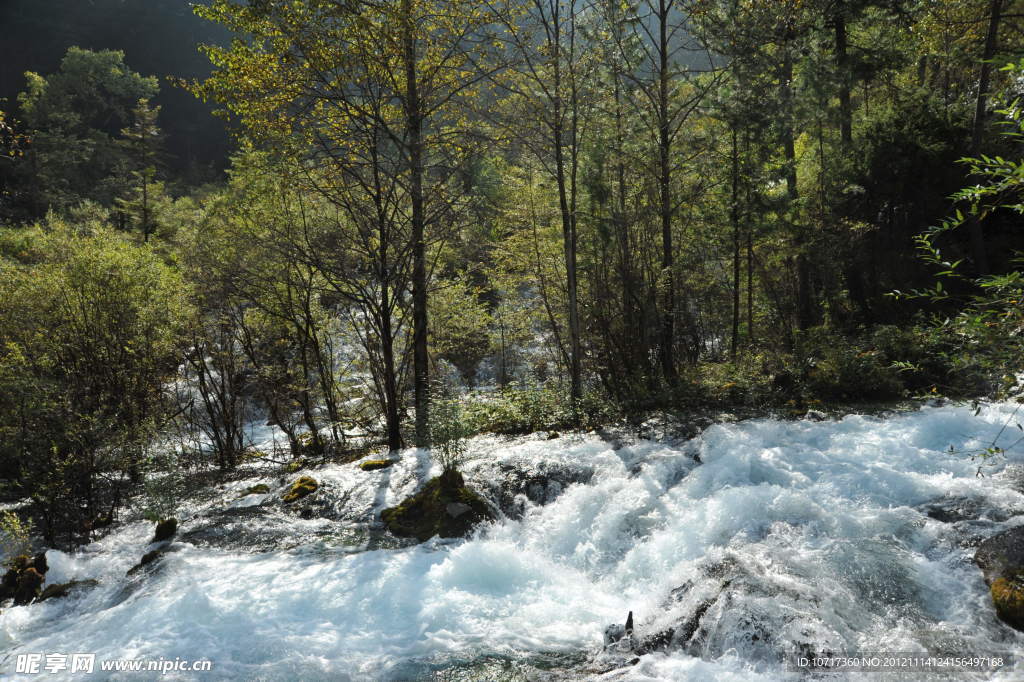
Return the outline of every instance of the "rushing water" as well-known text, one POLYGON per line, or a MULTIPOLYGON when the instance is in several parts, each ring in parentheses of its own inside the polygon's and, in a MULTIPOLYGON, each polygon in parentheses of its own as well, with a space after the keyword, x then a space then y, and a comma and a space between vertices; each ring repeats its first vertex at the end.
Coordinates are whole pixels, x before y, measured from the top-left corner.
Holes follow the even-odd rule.
MULTIPOLYGON (((94 577, 100 584, 62 600, 5 609, 0 616, 0 673, 12 672, 17 653, 93 652, 99 659, 210 659, 212 674, 171 673, 164 679, 577 679, 602 674, 612 680, 746 680, 809 679, 806 674, 789 672, 781 658, 788 652, 1024 653, 1024 637, 996 621, 986 587, 970 558, 979 539, 1024 521, 1024 498, 1016 453, 976 475, 979 463, 947 450, 986 447, 1015 408, 1003 403, 976 415, 966 407, 932 407, 882 418, 857 416, 827 422, 758 420, 712 426, 694 441, 665 443, 588 435, 555 439, 475 439, 467 478, 510 514, 466 540, 409 545, 391 538, 372 522, 376 512, 408 495, 430 471, 426 454, 409 450, 393 468, 367 473, 350 464, 309 470, 324 486, 309 505, 313 518, 303 519, 277 502, 282 480, 255 476, 184 504, 180 535, 165 558, 148 574, 124 577, 145 550, 153 526, 131 522, 75 554, 50 551, 48 583, 94 577), (615 670, 599 655, 605 625, 622 621, 633 611, 639 639, 693 628, 689 635, 615 670), (259 481, 270 482, 273 493, 236 499, 240 491, 259 481)), ((1012 426, 1003 433, 1004 444, 1021 434, 1012 426)), ((1018 679, 1019 671, 1007 670, 995 679, 1018 679)), ((957 679, 990 678, 977 672, 957 679)), ((83 680, 112 676, 98 671, 83 680)))

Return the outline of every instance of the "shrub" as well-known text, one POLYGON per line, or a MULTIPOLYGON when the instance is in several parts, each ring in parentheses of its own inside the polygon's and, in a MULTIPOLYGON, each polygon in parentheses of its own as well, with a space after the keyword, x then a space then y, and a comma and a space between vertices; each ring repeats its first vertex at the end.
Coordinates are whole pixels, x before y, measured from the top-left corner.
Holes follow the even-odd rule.
POLYGON ((472 432, 464 417, 461 402, 448 390, 440 389, 435 391, 431 412, 431 456, 447 472, 457 471, 466 460, 467 438, 472 432))
POLYGON ((11 511, 5 510, 0 513, 0 551, 8 561, 18 556, 29 554, 31 549, 30 535, 31 531, 31 522, 22 520, 18 515, 11 511))
POLYGON ((146 246, 131 243, 123 235, 95 226, 83 231, 54 220, 21 233, 18 241, 28 244, 35 256, 29 263, 0 262, 0 475, 16 480, 16 486, 34 501, 33 515, 47 541, 56 542, 57 535, 74 540, 88 530, 93 519, 125 499, 130 488, 141 483, 148 457, 147 446, 169 408, 168 381, 174 375, 183 355, 182 330, 190 316, 181 275, 146 246))

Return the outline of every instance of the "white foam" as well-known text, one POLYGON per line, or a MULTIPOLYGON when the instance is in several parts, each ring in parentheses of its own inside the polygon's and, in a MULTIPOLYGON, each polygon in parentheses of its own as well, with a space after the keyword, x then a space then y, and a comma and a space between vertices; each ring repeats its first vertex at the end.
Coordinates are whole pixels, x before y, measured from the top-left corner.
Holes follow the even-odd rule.
MULTIPOLYGON (((634 611, 639 632, 686 618, 684 606, 665 605, 672 590, 697 579, 711 562, 737 560, 748 576, 728 608, 718 603, 708 611, 706 642, 695 652, 651 653, 622 674, 633 680, 767 680, 795 678, 773 657, 772 645, 749 635, 764 626, 776 640, 807 638, 814 646, 849 651, 922 650, 952 642, 972 652, 995 648, 1023 654, 1022 637, 995 621, 981 576, 950 526, 931 519, 914 507, 950 496, 975 500, 984 508, 1024 511, 1024 496, 1013 487, 1006 463, 997 462, 984 478, 975 475, 979 464, 945 450, 985 447, 1014 407, 997 404, 975 416, 967 407, 931 407, 886 419, 857 416, 822 423, 763 420, 713 426, 696 443, 676 447, 644 441, 618 449, 596 436, 527 440, 476 439, 469 478, 496 460, 520 462, 542 457, 591 472, 590 482, 567 485, 559 497, 545 506, 527 505, 522 518, 484 527, 469 541, 352 553, 323 542, 293 550, 253 554, 200 548, 178 541, 155 573, 136 582, 123 577, 148 542, 151 525, 134 523, 72 555, 50 551, 50 582, 94 577, 101 586, 67 600, 7 609, 0 616, 0 669, 11 667, 16 653, 90 651, 102 658, 149 657, 211 659, 215 678, 275 679, 408 677, 437 666, 495 656, 587 655, 599 649, 604 627, 634 611), (688 452, 698 452, 703 465, 692 463, 688 452)), ((425 452, 408 450, 394 467, 366 473, 351 464, 310 471, 361 519, 403 498, 433 471, 425 452)), ((208 504, 258 505, 265 496, 233 501, 254 479, 233 484, 222 500, 189 507, 199 516, 208 504)))

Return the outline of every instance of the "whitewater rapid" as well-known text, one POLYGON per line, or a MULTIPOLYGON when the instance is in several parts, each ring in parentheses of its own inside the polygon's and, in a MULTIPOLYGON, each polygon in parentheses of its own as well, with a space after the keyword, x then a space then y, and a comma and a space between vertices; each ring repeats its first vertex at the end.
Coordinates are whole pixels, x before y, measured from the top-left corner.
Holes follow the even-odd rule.
MULTIPOLYGON (((47 583, 92 578, 100 584, 62 600, 5 609, 0 615, 0 673, 11 673, 18 653, 91 652, 99 659, 209 659, 212 673, 170 673, 161 679, 562 679, 599 675, 590 662, 601 649, 603 629, 633 611, 640 636, 679 626, 707 602, 691 645, 646 653, 632 665, 603 674, 610 680, 803 680, 808 675, 789 671, 779 656, 801 645, 811 652, 1007 652, 1024 656, 1024 637, 996 621, 986 586, 971 559, 978 540, 1024 522, 1024 457, 1013 451, 978 474, 979 463, 961 453, 988 446, 1016 406, 1008 403, 984 407, 977 416, 968 406, 933 407, 880 417, 854 415, 823 422, 762 419, 713 425, 692 441, 662 442, 588 434, 555 439, 482 437, 472 440, 466 480, 497 501, 502 472, 531 471, 535 494, 514 499, 515 512, 464 540, 409 545, 389 538, 373 521, 381 508, 398 503, 432 473, 426 453, 409 450, 393 468, 365 473, 353 465, 331 465, 302 471, 321 482, 324 514, 303 520, 275 503, 285 481, 264 475, 241 480, 182 504, 180 536, 154 572, 126 579, 152 536, 152 523, 132 522, 72 554, 49 550, 47 583), (210 518, 232 518, 263 504, 263 535, 210 538, 210 518), (239 492, 258 482, 269 482, 273 492, 238 499, 239 492)), ((996 674, 958 674, 958 679, 1020 679, 1019 669, 996 674)), ((99 672, 78 679, 142 679, 99 672)), ((1001 435, 1005 446, 1021 435, 1013 425, 1001 435)), ((7 679, 62 679, 41 673, 7 679)))

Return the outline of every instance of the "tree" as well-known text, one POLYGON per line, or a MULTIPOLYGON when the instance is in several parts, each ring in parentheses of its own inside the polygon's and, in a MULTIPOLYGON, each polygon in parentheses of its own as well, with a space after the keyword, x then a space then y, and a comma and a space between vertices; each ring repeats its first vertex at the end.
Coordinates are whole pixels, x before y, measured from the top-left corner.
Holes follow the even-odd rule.
MULTIPOLYGON (((684 305, 682 314, 677 299, 676 249, 674 242, 674 222, 683 199, 676 194, 674 175, 682 168, 680 142, 681 131, 715 82, 714 78, 701 81, 695 76, 715 70, 714 59, 698 34, 690 33, 701 5, 673 0, 645 0, 637 4, 634 13, 621 18, 630 28, 629 32, 616 31, 611 34, 621 40, 617 57, 625 64, 623 75, 634 87, 626 91, 650 138, 654 159, 651 174, 657 188, 657 209, 661 240, 661 271, 658 284, 661 322, 659 353, 663 375, 670 386, 678 382, 675 352, 677 341, 676 320, 687 315, 684 305)), ((691 361, 696 359, 691 349, 691 361)))
POLYGON ((67 52, 58 71, 47 76, 30 72, 26 74, 28 88, 18 96, 21 114, 33 143, 21 166, 23 175, 21 182, 27 184, 31 215, 41 216, 50 208, 63 209, 86 198, 110 205, 118 192, 115 170, 123 160, 123 147, 117 143, 117 134, 132 122, 133 112, 140 100, 153 98, 158 92, 157 80, 131 71, 124 63, 124 53, 116 51, 92 51, 71 47, 67 52))
POLYGON ((577 258, 578 254, 580 156, 584 132, 593 104, 592 77, 596 63, 587 53, 581 27, 582 6, 577 0, 544 0, 540 2, 494 2, 491 7, 495 19, 503 28, 501 38, 508 53, 508 64, 496 82, 507 95, 505 119, 497 121, 505 135, 528 149, 556 184, 562 232, 567 297, 568 345, 565 351, 569 371, 571 400, 576 401, 582 396, 581 339, 577 258))
MULTIPOLYGON (((323 0, 301 4, 243 3, 218 0, 208 7, 197 7, 198 14, 251 37, 250 42, 235 41, 230 48, 206 48, 216 68, 214 76, 194 89, 199 95, 215 97, 237 115, 254 140, 299 154, 306 162, 306 183, 345 210, 356 224, 373 215, 377 233, 388 236, 379 275, 390 288, 394 264, 408 261, 412 306, 412 343, 417 445, 429 444, 428 280, 427 241, 456 220, 458 202, 448 188, 464 148, 455 144, 460 139, 456 104, 480 81, 475 67, 486 47, 476 34, 484 20, 476 0, 440 3, 435 0, 403 0, 398 3, 341 5, 323 0)), ((400 444, 396 422, 389 427, 392 448, 400 444)), ((395 337, 388 320, 384 338, 395 337)), ((396 421, 398 411, 388 408, 396 421)))
POLYGON ((123 165, 132 178, 131 187, 127 195, 117 198, 117 203, 122 212, 136 220, 144 241, 148 241, 156 226, 153 223, 153 195, 161 192, 162 188, 156 181, 164 137, 157 123, 160 107, 152 107, 147 99, 140 99, 132 112, 132 124, 121 131, 122 138, 118 141, 125 152, 125 161, 123 165))

